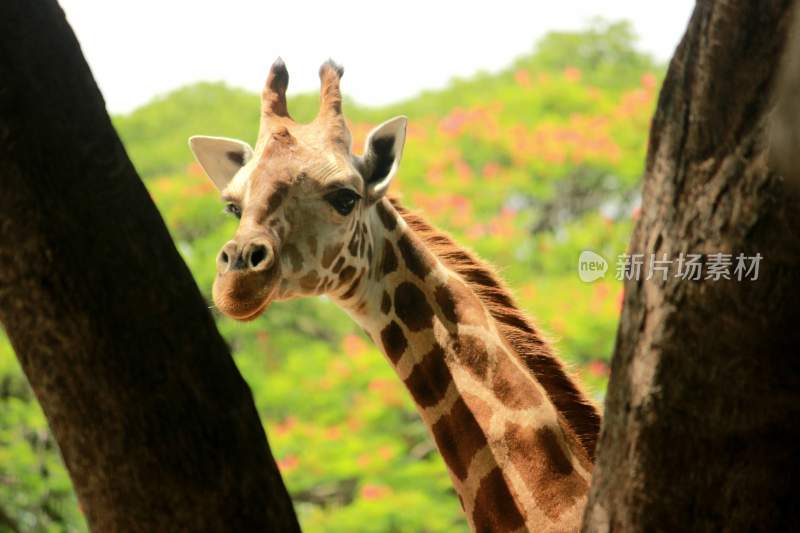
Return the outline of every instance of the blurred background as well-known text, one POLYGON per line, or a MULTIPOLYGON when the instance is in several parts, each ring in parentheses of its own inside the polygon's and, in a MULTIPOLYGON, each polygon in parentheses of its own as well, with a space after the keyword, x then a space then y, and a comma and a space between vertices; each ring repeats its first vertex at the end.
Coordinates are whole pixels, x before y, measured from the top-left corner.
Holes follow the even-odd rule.
MULTIPOLYGON (((239 0, 211 6, 177 2, 65 0, 61 3, 82 45, 124 143, 202 291, 210 299, 216 252, 234 231, 235 221, 223 215, 219 196, 188 151, 186 139, 196 133, 256 139, 260 88, 270 63, 282 54, 291 73, 289 109, 297 120, 310 120, 318 110, 317 67, 328 55, 345 65, 345 110, 359 151, 369 128, 398 113, 410 117, 407 143, 394 191, 410 206, 498 267, 521 305, 548 336, 596 401, 603 400, 621 300, 621 283, 614 279, 614 258, 625 251, 638 209, 649 122, 668 59, 681 36, 693 5, 687 0, 648 6, 642 2, 613 1, 602 3, 569 1, 538 8, 503 1, 477 4, 404 3, 395 10, 338 2, 319 6, 297 3, 281 9, 239 0), (607 277, 589 285, 577 276, 578 255, 589 248, 612 260, 607 277)), ((252 392, 305 531, 467 531, 444 466, 400 381, 378 351, 348 317, 324 298, 274 304, 260 319, 244 325, 216 316, 252 392)), ((0 331, 0 531, 86 531, 85 523, 45 420, 7 342, 0 331)))

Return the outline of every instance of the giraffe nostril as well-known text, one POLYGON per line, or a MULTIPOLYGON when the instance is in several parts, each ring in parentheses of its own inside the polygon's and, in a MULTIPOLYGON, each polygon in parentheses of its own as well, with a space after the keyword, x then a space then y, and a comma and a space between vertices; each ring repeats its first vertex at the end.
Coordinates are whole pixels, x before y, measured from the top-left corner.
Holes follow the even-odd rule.
POLYGON ((259 244, 253 246, 250 252, 249 259, 250 267, 255 268, 264 261, 267 257, 267 251, 266 246, 259 244))
POLYGON ((238 251, 237 244, 233 241, 229 241, 220 251, 217 257, 217 271, 219 274, 223 274, 229 271, 232 267, 232 263, 237 262, 238 251))

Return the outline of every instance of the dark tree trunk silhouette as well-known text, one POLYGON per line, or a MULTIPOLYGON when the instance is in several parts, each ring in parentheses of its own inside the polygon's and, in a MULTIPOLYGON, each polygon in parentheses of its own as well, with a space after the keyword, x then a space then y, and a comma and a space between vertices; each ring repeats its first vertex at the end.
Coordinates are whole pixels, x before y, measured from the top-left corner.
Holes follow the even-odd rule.
POLYGON ((585 517, 584 531, 782 531, 800 523, 800 502, 796 487, 800 469, 795 450, 800 439, 800 230, 800 200, 777 172, 768 167, 768 130, 774 87, 790 24, 791 0, 698 2, 685 35, 669 67, 652 125, 643 194, 642 214, 631 241, 630 252, 678 257, 680 252, 709 254, 719 252, 763 256, 757 281, 690 281, 672 278, 627 282, 593 484, 585 517))
POLYGON ((114 130, 76 40, 55 0, 6 0, 0 3, 0 317, 25 373, 50 423, 90 527, 97 531, 294 531, 299 530, 290 500, 270 452, 249 388, 240 376, 200 294, 114 130))

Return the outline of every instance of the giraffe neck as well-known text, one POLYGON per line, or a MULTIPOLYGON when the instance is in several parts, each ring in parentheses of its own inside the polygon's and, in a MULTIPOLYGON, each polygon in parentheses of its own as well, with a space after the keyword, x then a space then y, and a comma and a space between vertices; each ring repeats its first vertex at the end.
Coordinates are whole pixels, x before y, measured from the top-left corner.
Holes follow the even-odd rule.
POLYGON ((371 209, 367 230, 375 252, 369 272, 363 272, 360 280, 334 294, 334 299, 363 327, 382 350, 408 388, 445 461, 469 522, 475 531, 556 530, 578 530, 591 474, 591 462, 543 388, 501 335, 487 307, 471 288, 427 247, 386 199, 371 209))

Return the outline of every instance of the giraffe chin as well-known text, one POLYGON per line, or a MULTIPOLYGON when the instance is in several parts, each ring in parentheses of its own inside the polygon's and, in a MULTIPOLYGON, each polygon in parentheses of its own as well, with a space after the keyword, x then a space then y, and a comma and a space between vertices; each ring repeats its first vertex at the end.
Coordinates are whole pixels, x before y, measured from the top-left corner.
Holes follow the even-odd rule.
POLYGON ((273 300, 280 277, 280 267, 276 265, 265 271, 256 272, 248 271, 235 271, 217 275, 213 285, 212 294, 213 300, 217 309, 227 316, 239 321, 248 321, 253 320, 262 314, 273 300))

